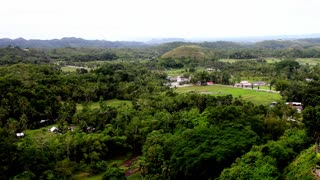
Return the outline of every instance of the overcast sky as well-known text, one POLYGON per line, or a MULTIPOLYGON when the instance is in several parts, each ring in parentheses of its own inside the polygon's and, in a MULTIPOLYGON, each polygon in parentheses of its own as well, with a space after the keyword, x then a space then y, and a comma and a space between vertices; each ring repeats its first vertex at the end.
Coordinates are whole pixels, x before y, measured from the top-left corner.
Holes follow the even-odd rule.
POLYGON ((28 39, 49 39, 67 37, 79 37, 87 39, 126 40, 138 40, 152 38, 169 38, 176 37, 189 39, 194 38, 211 38, 252 36, 293 35, 320 33, 320 0, 1 0, 0 21, 0 38, 15 38, 22 37, 28 39))

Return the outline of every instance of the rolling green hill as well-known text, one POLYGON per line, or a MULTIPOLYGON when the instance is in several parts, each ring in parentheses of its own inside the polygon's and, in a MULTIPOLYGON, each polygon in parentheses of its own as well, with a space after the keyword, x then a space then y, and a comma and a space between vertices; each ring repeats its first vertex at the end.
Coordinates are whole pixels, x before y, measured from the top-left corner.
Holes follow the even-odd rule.
POLYGON ((208 52, 203 48, 199 46, 193 45, 182 45, 184 46, 180 46, 162 55, 162 58, 172 58, 176 59, 183 58, 189 58, 197 60, 203 60, 208 58, 209 56, 208 52))

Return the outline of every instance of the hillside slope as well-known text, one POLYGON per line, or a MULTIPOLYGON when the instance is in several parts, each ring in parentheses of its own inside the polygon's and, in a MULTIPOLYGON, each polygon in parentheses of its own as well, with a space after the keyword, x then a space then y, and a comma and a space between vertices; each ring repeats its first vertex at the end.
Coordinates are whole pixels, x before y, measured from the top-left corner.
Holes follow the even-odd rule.
POLYGON ((312 173, 312 169, 315 167, 317 159, 316 161, 315 145, 301 152, 299 156, 286 168, 285 179, 291 180, 292 179, 304 179, 313 180, 317 179, 312 173))
POLYGON ((189 58, 197 60, 203 60, 208 58, 209 56, 207 51, 203 48, 199 46, 193 45, 182 45, 184 46, 180 46, 166 53, 161 56, 163 58, 175 58, 179 59, 180 58, 189 58))

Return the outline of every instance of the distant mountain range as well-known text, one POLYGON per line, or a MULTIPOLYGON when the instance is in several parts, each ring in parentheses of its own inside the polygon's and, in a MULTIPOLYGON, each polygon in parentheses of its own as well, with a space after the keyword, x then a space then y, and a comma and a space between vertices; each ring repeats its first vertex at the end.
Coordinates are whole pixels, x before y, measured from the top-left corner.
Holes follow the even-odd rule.
POLYGON ((186 40, 182 38, 164 38, 162 39, 153 39, 149 41, 144 42, 147 44, 160 44, 174 42, 186 42, 186 40))
POLYGON ((257 42, 274 40, 278 41, 280 40, 291 41, 295 41, 313 43, 319 43, 320 34, 312 34, 308 35, 295 35, 273 36, 253 37, 219 38, 211 38, 195 39, 191 39, 187 40, 182 38, 172 38, 154 39, 147 41, 143 42, 131 41, 118 41, 96 40, 87 40, 80 38, 70 37, 59 39, 43 40, 33 39, 27 40, 23 38, 11 39, 6 38, 0 39, 0 47, 17 46, 23 48, 42 48, 46 49, 51 48, 61 48, 66 47, 79 48, 83 47, 84 48, 130 48, 145 47, 173 42, 188 43, 223 41, 236 42, 241 44, 244 43, 252 43, 256 44, 257 42))
POLYGON ((81 38, 77 38, 71 37, 69 38, 56 39, 48 40, 39 40, 35 39, 27 40, 22 38, 14 39, 7 39, 9 38, 0 39, 0 47, 5 47, 10 45, 13 46, 18 46, 22 48, 54 48, 71 47, 78 48, 82 47, 93 48, 122 48, 139 47, 146 46, 146 44, 142 42, 128 41, 117 41, 95 40, 86 40, 81 38))
POLYGON ((227 41, 245 43, 252 43, 269 40, 280 40, 278 39, 285 40, 292 40, 305 39, 316 38, 320 38, 320 33, 316 34, 312 34, 296 35, 286 35, 268 36, 255 36, 239 37, 235 37, 217 38, 199 38, 191 39, 192 42, 199 42, 210 41, 208 42, 217 41, 227 41))

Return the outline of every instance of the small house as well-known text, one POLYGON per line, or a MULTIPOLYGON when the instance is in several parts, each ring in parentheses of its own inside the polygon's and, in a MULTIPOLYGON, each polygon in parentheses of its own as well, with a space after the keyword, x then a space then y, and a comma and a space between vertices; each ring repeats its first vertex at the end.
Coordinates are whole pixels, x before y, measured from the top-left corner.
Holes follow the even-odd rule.
POLYGON ((23 132, 19 133, 16 133, 16 137, 24 137, 25 136, 23 132))
POLYGON ((293 108, 297 110, 298 113, 301 113, 303 109, 303 106, 301 102, 287 102, 286 104, 293 108))
POLYGON ((258 82, 253 82, 253 85, 256 86, 266 86, 266 83, 263 81, 256 81, 258 82))
POLYGON ((239 83, 237 83, 233 86, 238 87, 242 87, 243 89, 243 87, 247 88, 252 87, 252 84, 247 81, 242 81, 239 83))
POLYGON ((40 120, 41 125, 42 124, 48 122, 48 120, 40 120))
POLYGON ((60 130, 56 127, 53 127, 48 130, 51 132, 56 133, 60 130))
POLYGON ((277 102, 271 102, 270 105, 270 107, 275 107, 277 104, 277 102))
POLYGON ((211 81, 209 81, 208 80, 207 85, 213 85, 215 84, 211 81))
POLYGON ((180 76, 177 76, 177 84, 178 82, 181 86, 181 84, 185 84, 189 83, 190 79, 189 78, 185 78, 180 76))

